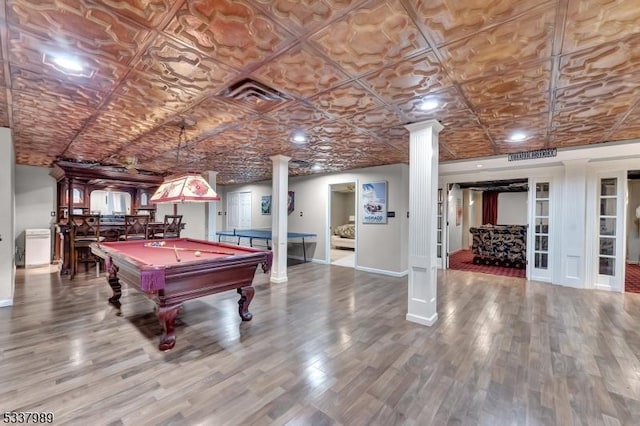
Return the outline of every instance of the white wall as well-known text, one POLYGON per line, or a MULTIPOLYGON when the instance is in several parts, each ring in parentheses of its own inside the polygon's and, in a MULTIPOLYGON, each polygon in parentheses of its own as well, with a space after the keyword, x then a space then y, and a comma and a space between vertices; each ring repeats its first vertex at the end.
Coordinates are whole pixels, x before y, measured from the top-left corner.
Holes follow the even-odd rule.
MULTIPOLYGON (((183 215, 182 222, 185 226, 180 235, 183 237, 207 240, 207 225, 206 227, 207 218, 206 203, 184 203, 182 204, 177 204, 177 214, 183 215)), ((156 219, 158 221, 164 221, 164 217, 166 214, 173 215, 173 204, 157 204, 156 219)))
POLYGON ((627 248, 626 255, 626 259, 631 262, 636 263, 640 262, 640 221, 636 216, 636 209, 640 204, 640 180, 628 180, 628 193, 626 242, 627 248))
POLYGON ((498 205, 497 224, 502 225, 527 225, 527 216, 528 192, 503 192, 498 194, 498 205))
POLYGON ((482 225, 482 191, 473 190, 469 190, 465 191, 465 209, 466 225, 463 229, 463 248, 471 248, 473 243, 472 236, 469 230, 472 227, 477 227, 482 225))
POLYGON ((470 249, 472 245, 472 235, 469 231, 471 227, 476 227, 481 225, 482 213, 482 203, 481 192, 471 189, 463 189, 463 218, 462 241, 462 249, 470 249))
POLYGON ((15 246, 15 225, 14 218, 16 213, 15 206, 15 192, 14 188, 15 168, 15 158, 11 134, 11 130, 7 128, 0 128, 0 200, 3 200, 0 204, 0 238, 0 307, 13 305, 13 301, 15 280, 15 264, 14 260, 15 246))
POLYGON ((49 175, 50 169, 45 167, 40 167, 17 165, 15 169, 15 200, 16 212, 15 223, 16 265, 24 265, 24 230, 34 228, 46 228, 52 230, 52 248, 53 246, 53 227, 56 220, 55 216, 51 216, 51 212, 56 212, 56 180, 49 175))
POLYGON ((460 250, 462 247, 462 239, 463 223, 461 216, 459 220, 461 223, 457 224, 457 213, 458 208, 463 209, 463 192, 458 185, 454 185, 448 196, 448 221, 449 225, 448 230, 449 243, 448 250, 450 254, 460 250))

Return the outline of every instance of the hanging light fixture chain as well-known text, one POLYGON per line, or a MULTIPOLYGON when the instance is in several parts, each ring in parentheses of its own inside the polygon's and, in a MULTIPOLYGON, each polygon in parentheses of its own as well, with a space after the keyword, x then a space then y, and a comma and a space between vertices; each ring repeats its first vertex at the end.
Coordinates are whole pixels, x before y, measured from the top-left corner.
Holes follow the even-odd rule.
POLYGON ((180 152, 182 143, 185 133, 185 125, 181 124, 180 128, 180 132, 179 134, 177 151, 176 156, 176 170, 180 170, 180 152))

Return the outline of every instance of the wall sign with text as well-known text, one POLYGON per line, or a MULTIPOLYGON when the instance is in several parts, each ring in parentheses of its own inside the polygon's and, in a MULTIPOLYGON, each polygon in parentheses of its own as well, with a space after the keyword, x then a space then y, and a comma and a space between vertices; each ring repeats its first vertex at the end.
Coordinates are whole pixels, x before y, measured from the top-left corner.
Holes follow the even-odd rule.
POLYGON ((514 161, 534 159, 554 157, 558 156, 557 155, 557 148, 550 148, 546 149, 542 149, 508 154, 508 161, 514 161))

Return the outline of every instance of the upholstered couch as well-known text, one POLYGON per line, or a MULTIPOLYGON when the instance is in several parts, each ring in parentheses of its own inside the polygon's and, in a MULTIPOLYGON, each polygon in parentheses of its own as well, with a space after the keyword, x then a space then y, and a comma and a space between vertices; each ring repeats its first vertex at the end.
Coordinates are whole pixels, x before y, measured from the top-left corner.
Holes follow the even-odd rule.
POLYGON ((331 236, 331 248, 346 248, 355 249, 355 224, 345 224, 335 227, 331 236))
POLYGON ((527 225, 483 225, 483 226, 469 228, 473 236, 472 249, 474 256, 474 263, 496 264, 521 268, 526 266, 526 257, 527 225))

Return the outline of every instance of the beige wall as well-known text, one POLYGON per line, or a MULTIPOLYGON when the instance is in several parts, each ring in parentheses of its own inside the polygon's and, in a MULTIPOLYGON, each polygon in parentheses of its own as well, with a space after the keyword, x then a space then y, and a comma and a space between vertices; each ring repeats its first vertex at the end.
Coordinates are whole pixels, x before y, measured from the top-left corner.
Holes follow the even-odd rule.
POLYGON ((331 224, 331 229, 334 229, 338 226, 349 223, 349 216, 355 215, 355 192, 351 193, 332 191, 331 196, 332 196, 331 203, 331 214, 330 218, 331 224))
POLYGON ((56 222, 56 217, 50 214, 56 211, 56 180, 49 174, 51 169, 47 167, 41 167, 18 165, 15 169, 15 207, 16 211, 15 224, 16 266, 24 265, 25 230, 33 228, 46 229, 52 229, 52 247, 53 249, 53 228, 56 222))
POLYGON ((525 225, 529 222, 527 221, 528 201, 528 192, 503 192, 498 195, 498 201, 497 224, 502 225, 525 225))
MULTIPOLYGON (((298 177, 289 179, 289 190, 295 191, 295 211, 288 216, 288 232, 305 232, 317 234, 314 247, 308 247, 307 255, 317 261, 327 262, 326 252, 329 233, 328 201, 330 194, 330 185, 347 182, 356 182, 356 219, 357 226, 356 268, 394 275, 406 274, 407 267, 407 250, 408 222, 407 216, 408 204, 408 164, 396 164, 355 170, 343 173, 298 177), (396 217, 388 219, 388 224, 361 224, 358 199, 362 183, 388 181, 388 211, 396 212, 396 217)), ((254 194, 252 198, 252 226, 257 227, 271 227, 271 216, 266 217, 267 223, 260 211, 260 196, 271 194, 271 181, 267 181, 248 185, 218 185, 218 191, 222 198, 220 205, 222 210, 226 210, 226 193, 238 191, 250 191, 254 194)), ((299 254, 288 253, 295 256, 299 254)))
MULTIPOLYGON (((328 200, 331 184, 350 182, 355 182, 357 191, 355 195, 358 239, 357 252, 357 267, 374 272, 388 273, 394 275, 403 275, 407 270, 408 208, 408 164, 397 164, 356 170, 343 173, 324 175, 314 175, 290 179, 289 189, 295 192, 295 211, 288 216, 288 230, 294 232, 310 232, 318 235, 311 247, 307 246, 309 257, 319 261, 326 261, 327 241, 329 237, 328 200), (364 182, 384 181, 388 181, 388 211, 396 212, 396 217, 388 219, 388 224, 360 224, 358 206, 359 189, 364 182)), ((226 230, 226 194, 230 191, 248 191, 252 193, 252 228, 271 228, 272 215, 262 215, 260 209, 261 196, 271 194, 271 181, 252 184, 228 186, 218 185, 217 190, 222 198, 217 204, 218 215, 216 226, 218 230, 226 230)), ((178 204, 178 213, 183 215, 183 221, 187 224, 181 235, 192 238, 207 239, 206 223, 207 213, 204 203, 178 204)), ((173 204, 158 205, 156 218, 163 221, 164 214, 173 214, 173 204)), ((13 236, 3 232, 3 244, 10 240, 11 245, 3 259, 10 259, 13 267, 13 236)), ((55 199, 55 186, 45 177, 39 181, 50 190, 47 203, 55 199)), ((39 219, 45 227, 48 220, 49 208, 43 208, 39 219)), ((293 244, 291 248, 293 256, 302 256, 301 246, 293 244)), ((4 177, 3 182, 14 181, 4 177)), ((13 185, 10 185, 11 193, 13 198, 13 185)), ((7 173, 10 168, 5 168, 2 172, 7 173)), ((8 280, 2 280, 0 286, 8 280)))

